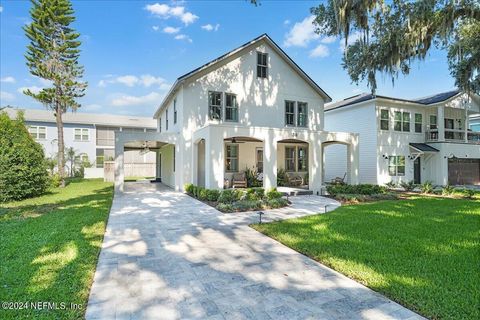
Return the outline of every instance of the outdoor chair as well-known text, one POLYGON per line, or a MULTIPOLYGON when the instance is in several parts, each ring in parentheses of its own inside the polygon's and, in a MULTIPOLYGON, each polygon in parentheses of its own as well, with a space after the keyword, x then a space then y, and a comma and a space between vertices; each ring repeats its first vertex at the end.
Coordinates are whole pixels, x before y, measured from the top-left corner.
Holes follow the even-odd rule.
POLYGON ((247 181, 245 172, 240 172, 242 173, 237 173, 233 175, 232 187, 235 188, 246 188, 247 186, 247 181))

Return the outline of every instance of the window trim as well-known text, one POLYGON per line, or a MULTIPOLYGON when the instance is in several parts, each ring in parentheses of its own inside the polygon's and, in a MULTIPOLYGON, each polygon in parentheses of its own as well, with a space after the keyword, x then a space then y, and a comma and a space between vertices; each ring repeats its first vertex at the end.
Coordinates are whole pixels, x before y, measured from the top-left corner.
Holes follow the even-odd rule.
POLYGON ((239 108, 238 104, 237 95, 233 93, 229 92, 224 92, 224 109, 224 121, 227 122, 239 122, 239 108), (235 110, 236 118, 235 120, 227 119, 227 108, 235 110), (227 95, 235 97, 235 106, 227 106, 227 95))
POLYGON ((168 108, 166 108, 165 113, 165 130, 168 131, 169 127, 168 112, 168 108))
POLYGON ((296 125, 297 127, 306 128, 308 127, 308 104, 307 102, 297 101, 295 110, 296 112, 296 125), (305 114, 304 112, 305 121, 304 125, 300 125, 300 105, 305 106, 305 114))
POLYGON ((237 143, 226 143, 225 146, 225 172, 230 172, 235 173, 239 172, 239 152, 240 154, 239 144, 237 143), (236 168, 235 170, 227 169, 227 163, 229 159, 232 160, 236 160, 236 168), (228 148, 234 146, 236 149, 236 157, 229 157, 228 154, 228 148))
MULTIPOLYGON (((259 51, 257 51, 257 64, 256 62, 257 70, 257 78, 266 79, 268 79, 268 53, 259 51), (260 68, 264 68, 265 72, 265 76, 259 75, 259 69, 260 68), (265 64, 261 64, 261 63, 259 60, 260 55, 262 57, 262 61, 264 56, 265 58, 265 64)), ((262 69, 260 69, 260 70, 264 70, 262 69)))
POLYGON ((90 132, 89 128, 74 128, 73 133, 73 137, 75 142, 89 142, 90 140, 90 132), (82 138, 78 139, 76 138, 77 134, 76 135, 76 130, 81 130, 80 137, 82 138), (85 140, 83 139, 84 135, 84 130, 88 131, 87 132, 87 139, 85 140))
POLYGON ((383 108, 381 109, 380 110, 380 130, 387 131, 391 130, 390 129, 390 113, 389 109, 383 108), (385 122, 386 120, 387 127, 386 129, 382 128, 382 123, 385 122), (386 119, 382 118, 383 114, 382 116, 383 111, 384 113, 385 111, 387 116, 386 119))
POLYGON ((296 146, 297 152, 297 162, 296 166, 297 172, 299 172, 304 173, 309 171, 308 162, 309 155, 308 146, 296 146), (301 160, 304 161, 305 161, 305 170, 301 169, 300 168, 300 149, 304 149, 305 151, 305 158, 301 160))
POLYGON ((389 176, 405 176, 406 172, 406 165, 405 156, 400 155, 397 155, 393 156, 389 156, 388 159, 388 172, 389 176), (403 173, 399 173, 398 167, 403 167, 403 173), (400 159, 403 158, 403 165, 400 165, 400 159), (394 172, 392 175, 392 171, 391 173, 390 168, 394 168, 394 172), (392 163, 391 159, 392 161, 393 159, 393 165, 392 163))
POLYGON ((417 133, 422 133, 423 131, 423 114, 421 113, 414 113, 414 132, 417 133), (417 121, 417 115, 420 116, 420 122, 417 121), (418 132, 417 128, 417 125, 420 125, 420 129, 418 132))
POLYGON ((162 132, 162 118, 160 115, 159 120, 159 132, 162 132))
POLYGON ((223 116, 223 109, 224 101, 223 103, 224 98, 223 96, 223 92, 217 91, 208 91, 208 116, 209 120, 217 121, 221 121, 223 116), (219 94, 220 96, 220 104, 218 105, 212 105, 211 102, 211 95, 213 94, 219 94), (212 117, 212 113, 211 111, 212 107, 220 108, 219 109, 220 113, 218 119, 212 117))
POLYGON ((285 145, 284 154, 284 168, 286 172, 297 172, 297 146, 293 145, 285 145), (291 161, 292 159, 291 157, 287 157, 287 149, 293 149, 293 170, 290 170, 287 165, 288 161, 291 161))
POLYGON ((27 130, 32 138, 37 141, 43 141, 47 140, 47 128, 46 126, 30 125, 28 127, 27 125, 27 130), (40 128, 43 128, 44 130, 45 137, 43 138, 40 137, 40 128), (30 130, 33 128, 35 128, 35 136, 33 136, 33 134, 30 130))
POLYGON ((176 100, 175 98, 173 102, 174 114, 174 124, 178 123, 177 122, 177 111, 176 104, 176 100))
POLYGON ((290 127, 295 127, 296 113, 296 102, 292 100, 284 100, 284 118, 285 126, 290 127), (292 112, 288 113, 290 115, 292 115, 293 119, 292 117, 292 122, 294 123, 290 124, 287 122, 287 103, 292 103, 293 105, 293 114, 292 112))
POLYGON ((395 110, 394 113, 394 131, 399 132, 411 132, 411 112, 407 111, 395 110), (398 123, 400 123, 400 126, 399 130, 397 130, 396 125, 398 123), (400 113, 400 118, 398 121, 396 117, 398 113, 399 115, 400 113), (408 121, 405 120, 405 115, 408 114, 408 121), (408 124, 408 130, 405 130, 405 124, 408 124))
POLYGON ((438 128, 438 119, 437 115, 433 114, 430 114, 429 117, 429 129, 432 130, 437 130, 438 128), (432 124, 432 118, 436 119, 435 120, 434 124, 433 122, 432 124))

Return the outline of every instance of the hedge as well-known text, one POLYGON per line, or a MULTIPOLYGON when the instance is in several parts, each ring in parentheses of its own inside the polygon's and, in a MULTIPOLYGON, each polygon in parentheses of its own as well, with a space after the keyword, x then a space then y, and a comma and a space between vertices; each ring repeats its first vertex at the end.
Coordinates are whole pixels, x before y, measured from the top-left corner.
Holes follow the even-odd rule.
POLYGON ((348 194, 363 195, 367 195, 382 194, 386 192, 386 187, 382 186, 370 184, 359 184, 357 185, 331 185, 327 186, 327 191, 330 195, 334 196, 338 194, 348 194))

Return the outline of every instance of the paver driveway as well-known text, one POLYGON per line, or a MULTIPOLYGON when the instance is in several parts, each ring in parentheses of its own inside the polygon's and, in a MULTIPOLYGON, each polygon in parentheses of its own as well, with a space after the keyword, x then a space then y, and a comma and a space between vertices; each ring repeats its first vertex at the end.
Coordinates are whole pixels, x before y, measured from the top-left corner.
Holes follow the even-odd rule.
MULTIPOLYGON (((247 227, 251 217, 245 214, 224 214, 186 195, 176 192, 159 184, 138 183, 126 185, 126 193, 115 195, 86 313, 86 319, 307 319, 416 319, 418 315, 336 272, 247 227)), ((311 206, 325 198, 313 196, 303 196, 302 200, 311 206)))

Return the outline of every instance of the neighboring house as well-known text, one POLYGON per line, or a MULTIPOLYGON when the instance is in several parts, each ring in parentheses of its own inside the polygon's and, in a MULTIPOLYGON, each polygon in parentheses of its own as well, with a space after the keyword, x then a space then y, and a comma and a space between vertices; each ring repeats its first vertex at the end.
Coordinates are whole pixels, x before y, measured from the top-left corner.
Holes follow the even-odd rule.
POLYGON ((470 128, 471 130, 476 132, 480 132, 480 115, 472 115, 470 118, 470 128))
POLYGON ((290 178, 300 178, 313 192, 321 192, 323 181, 323 163, 322 150, 326 145, 340 143, 347 145, 349 152, 347 181, 357 184, 358 162, 357 135, 344 132, 337 133, 324 131, 324 103, 332 100, 268 35, 265 34, 178 78, 154 115, 159 133, 121 133, 116 141, 116 187, 123 190, 123 178, 124 150, 135 148, 139 149, 146 148, 157 151, 157 177, 164 183, 181 191, 187 182, 210 188, 220 189, 230 185, 234 174, 250 169, 260 172, 264 187, 268 188, 277 186, 277 169, 285 169, 290 178))
MULTIPOLYGON (((468 116, 480 115, 480 97, 474 96, 470 99, 458 91, 451 91, 423 98, 410 100, 367 94, 358 95, 327 105, 325 113, 325 121, 327 130, 348 130, 359 134, 360 154, 360 182, 365 183, 384 184, 388 182, 413 181, 420 183, 431 181, 438 185, 480 184, 480 133, 472 132, 469 128, 469 122, 476 118, 468 116)), ((346 170, 343 158, 346 152, 335 145, 326 150, 327 179, 343 174, 346 170)))
MULTIPOLYGON (((103 177, 103 171, 104 161, 114 161, 114 154, 115 136, 116 132, 156 132, 156 122, 153 118, 100 114, 78 113, 69 112, 63 115, 65 149, 73 147, 79 160, 89 162, 95 170, 88 170, 89 177, 103 177)), ((45 110, 29 109, 19 109, 8 107, 4 109, 11 117, 16 117, 17 111, 23 111, 26 124, 30 133, 43 147, 47 157, 56 157, 58 146, 58 133, 55 118, 53 112, 45 110)), ((128 169, 127 176, 155 176, 155 153, 141 153, 136 150, 127 152, 125 162, 128 169)))

